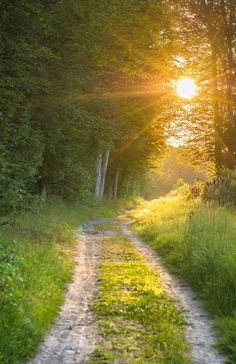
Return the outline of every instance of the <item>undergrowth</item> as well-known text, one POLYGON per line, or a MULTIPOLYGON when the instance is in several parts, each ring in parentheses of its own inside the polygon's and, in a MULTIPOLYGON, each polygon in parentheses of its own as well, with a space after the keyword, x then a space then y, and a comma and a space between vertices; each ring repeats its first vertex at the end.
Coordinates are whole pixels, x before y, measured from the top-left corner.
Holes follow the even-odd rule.
POLYGON ((172 195, 155 201, 143 203, 141 207, 135 209, 128 214, 136 221, 135 226, 136 231, 154 248, 163 256, 172 270, 186 279, 203 300, 208 310, 215 319, 215 323, 219 334, 218 346, 229 358, 230 363, 236 363, 236 240, 236 214, 234 210, 224 207, 209 207, 199 202, 187 201, 179 196, 172 195))
POLYGON ((65 205, 62 201, 55 200, 34 208, 33 212, 26 212, 19 215, 2 218, 0 229, 0 346, 0 364, 15 364, 23 362, 35 353, 42 339, 56 315, 63 300, 63 293, 72 276, 75 247, 75 229, 88 218, 99 217, 114 217, 117 206, 109 203, 92 203, 87 207, 78 203, 77 204, 65 205))
MULTIPOLYGON (((94 307, 95 312, 98 317, 101 339, 89 363, 94 364, 110 364, 114 363, 121 364, 142 364, 146 363, 155 364, 185 364, 190 363, 188 356, 188 347, 184 340, 183 330, 184 320, 180 313, 164 292, 159 278, 155 272, 145 264, 141 256, 130 241, 119 234, 114 237, 105 238, 103 245, 104 260, 100 268, 101 273, 99 289, 99 296, 94 307)), ((103 226, 106 231, 108 226, 103 226)), ((114 230, 118 231, 116 225, 114 230)))

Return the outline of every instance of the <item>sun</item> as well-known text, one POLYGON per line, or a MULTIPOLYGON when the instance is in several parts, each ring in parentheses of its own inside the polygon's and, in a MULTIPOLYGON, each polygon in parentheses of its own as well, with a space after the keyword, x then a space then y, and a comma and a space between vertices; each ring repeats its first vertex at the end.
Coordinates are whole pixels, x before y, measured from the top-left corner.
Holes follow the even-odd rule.
POLYGON ((182 98, 189 99, 193 98, 197 93, 197 87, 195 81, 192 79, 187 77, 179 79, 176 83, 176 89, 178 96, 182 98))

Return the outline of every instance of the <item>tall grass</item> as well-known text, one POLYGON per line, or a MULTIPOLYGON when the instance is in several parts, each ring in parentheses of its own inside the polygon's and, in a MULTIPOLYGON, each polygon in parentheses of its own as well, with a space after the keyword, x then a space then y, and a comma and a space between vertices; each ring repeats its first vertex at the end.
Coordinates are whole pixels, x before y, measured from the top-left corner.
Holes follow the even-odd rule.
POLYGON ((136 221, 136 228, 143 238, 163 256, 171 269, 186 279, 203 299, 208 309, 216 320, 216 325, 220 333, 219 345, 229 356, 231 364, 236 362, 236 317, 236 211, 223 207, 208 207, 199 202, 194 203, 179 197, 169 197, 146 203, 129 213, 136 221))
POLYGON ((68 205, 56 200, 35 208, 33 212, 23 213, 17 216, 7 218, 8 224, 0 226, 0 364, 14 364, 23 362, 35 353, 39 344, 55 317, 63 300, 63 293, 68 283, 72 277, 75 247, 75 230, 85 219, 100 216, 114 216, 116 206, 112 206, 108 203, 93 203, 88 206, 78 204, 68 205))

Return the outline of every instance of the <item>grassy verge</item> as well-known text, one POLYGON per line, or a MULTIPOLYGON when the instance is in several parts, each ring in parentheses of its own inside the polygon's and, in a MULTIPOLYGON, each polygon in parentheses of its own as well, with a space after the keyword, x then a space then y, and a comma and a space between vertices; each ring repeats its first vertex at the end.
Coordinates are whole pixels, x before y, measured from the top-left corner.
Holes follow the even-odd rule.
POLYGON ((116 207, 108 204, 92 204, 88 207, 77 204, 67 206, 58 200, 36 208, 34 213, 27 212, 10 219, 10 223, 0 227, 0 335, 0 364, 13 364, 20 363, 33 355, 37 349, 40 342, 54 319, 63 300, 63 291, 72 277, 75 246, 75 236, 74 229, 80 225, 85 219, 100 216, 114 217, 116 207))
MULTIPOLYGON (((101 334, 101 339, 96 350, 91 357, 90 364, 116 363, 125 364, 129 363, 185 364, 190 363, 188 356, 188 349, 183 337, 183 318, 172 302, 163 291, 162 285, 156 273, 145 264, 141 256, 130 241, 120 235, 116 226, 114 230, 119 234, 113 237, 105 238, 103 246, 104 261, 101 266, 100 293, 94 308, 99 320, 99 326, 101 334)), ((107 230, 111 230, 111 224, 102 227, 107 230)))
POLYGON ((220 207, 208 207, 200 203, 195 203, 176 197, 168 197, 150 202, 144 202, 142 206, 130 212, 130 216, 136 220, 135 229, 145 240, 163 256, 171 269, 186 279, 204 301, 208 309, 214 318, 220 337, 218 344, 221 350, 228 355, 230 364, 236 363, 236 239, 236 213, 228 208, 220 207))

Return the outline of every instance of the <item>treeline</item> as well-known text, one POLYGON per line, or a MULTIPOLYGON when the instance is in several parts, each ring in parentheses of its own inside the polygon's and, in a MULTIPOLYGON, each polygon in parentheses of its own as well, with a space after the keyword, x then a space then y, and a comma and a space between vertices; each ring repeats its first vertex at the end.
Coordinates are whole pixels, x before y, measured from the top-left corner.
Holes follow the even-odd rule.
POLYGON ((139 190, 146 171, 160 153, 164 146, 163 121, 156 118, 156 110, 160 108, 163 91, 161 87, 166 73, 158 65, 167 59, 171 42, 169 38, 168 25, 163 16, 163 10, 159 1, 81 0, 19 0, 15 1, 1 0, 0 5, 0 140, 0 207, 2 212, 21 207, 35 194, 44 196, 55 195, 70 200, 96 194, 97 198, 101 198, 105 190, 112 196, 133 192, 139 190))
POLYGON ((236 52, 236 3, 232 0, 193 1, 119 0, 20 0, 16 1, 0 0, 0 210, 4 212, 24 206, 35 194, 46 198, 49 194, 69 200, 91 196, 101 199, 105 193, 112 197, 142 192, 144 181, 164 148, 169 124, 174 140, 182 139, 184 146, 184 157, 205 168, 219 171, 223 168, 236 168, 236 80, 235 72, 236 52), (177 98, 171 81, 187 75, 197 80, 200 94, 193 100, 186 102, 177 98))

